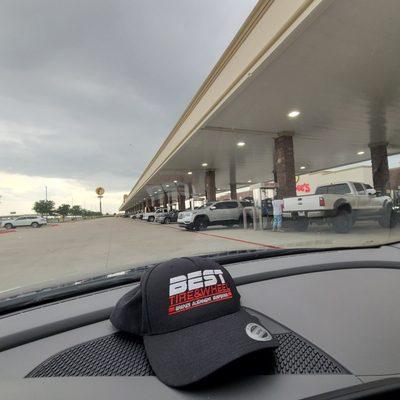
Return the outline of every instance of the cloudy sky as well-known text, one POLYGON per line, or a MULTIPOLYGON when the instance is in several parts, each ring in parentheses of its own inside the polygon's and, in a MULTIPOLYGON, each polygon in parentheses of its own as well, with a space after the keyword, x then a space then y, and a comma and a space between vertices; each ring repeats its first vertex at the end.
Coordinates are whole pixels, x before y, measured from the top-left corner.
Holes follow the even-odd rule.
POLYGON ((122 195, 129 191, 145 166, 152 157, 255 4, 256 0, 72 0, 65 1, 43 0, 2 0, 0 10, 0 211, 0 216, 15 211, 19 213, 30 213, 34 201, 44 198, 44 186, 48 187, 49 198, 59 204, 63 202, 77 204, 95 209, 97 204, 94 188, 100 185, 106 187, 105 211, 114 212, 122 202, 122 195))

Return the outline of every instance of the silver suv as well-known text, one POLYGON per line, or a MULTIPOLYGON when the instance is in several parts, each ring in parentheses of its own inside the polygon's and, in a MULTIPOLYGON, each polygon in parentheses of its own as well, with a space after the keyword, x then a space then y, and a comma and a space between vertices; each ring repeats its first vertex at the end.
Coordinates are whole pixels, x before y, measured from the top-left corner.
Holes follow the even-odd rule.
MULTIPOLYGON (((203 230, 212 225, 222 225, 230 227, 237 225, 241 226, 243 223, 243 211, 244 207, 241 202, 234 200, 227 201, 224 201, 208 203, 200 208, 193 210, 187 210, 179 213, 178 218, 178 225, 185 228, 188 230, 203 230)), ((247 219, 251 221, 250 214, 247 219)))
POLYGON ((37 228, 47 224, 47 223, 46 219, 40 216, 20 216, 22 217, 18 217, 11 219, 6 220, 1 223, 1 227, 2 226, 7 229, 11 229, 17 227, 26 226, 30 226, 34 228, 37 228))

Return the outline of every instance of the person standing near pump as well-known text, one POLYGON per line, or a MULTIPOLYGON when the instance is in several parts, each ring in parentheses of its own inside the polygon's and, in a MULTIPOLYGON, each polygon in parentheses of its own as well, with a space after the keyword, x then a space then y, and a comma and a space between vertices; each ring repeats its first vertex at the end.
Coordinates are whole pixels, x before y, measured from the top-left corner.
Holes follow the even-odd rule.
POLYGON ((282 215, 284 203, 282 199, 278 196, 272 201, 273 211, 273 218, 272 231, 275 232, 283 232, 282 227, 282 215))

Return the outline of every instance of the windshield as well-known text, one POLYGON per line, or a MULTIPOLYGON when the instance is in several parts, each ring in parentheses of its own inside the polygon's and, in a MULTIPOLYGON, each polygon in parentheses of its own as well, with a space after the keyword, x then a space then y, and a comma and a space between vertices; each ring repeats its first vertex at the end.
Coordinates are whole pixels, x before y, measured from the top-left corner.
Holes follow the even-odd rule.
MULTIPOLYGON (((368 22, 362 15, 345 12, 343 2, 333 2, 311 20, 300 18, 300 12, 282 21, 266 6, 261 11, 272 20, 267 31, 258 31, 262 23, 260 3, 250 0, 126 2, 84 2, 75 8, 67 1, 48 2, 40 0, 33 2, 3 1, 0 21, 0 302, 14 295, 80 282, 86 278, 118 276, 131 268, 146 266, 175 257, 247 251, 263 251, 375 246, 400 241, 400 140, 399 129, 400 57, 398 24, 379 18, 368 22)), ((371 2, 377 16, 384 12, 371 2)))
MULTIPOLYGON (((316 190, 315 194, 347 194, 351 193, 351 191, 349 185, 345 183, 341 183, 343 184, 335 184, 327 186, 320 187, 316 190)), ((357 191, 358 189, 355 183, 354 186, 355 187, 357 191)), ((363 190, 362 186, 361 185, 361 190, 363 190)))

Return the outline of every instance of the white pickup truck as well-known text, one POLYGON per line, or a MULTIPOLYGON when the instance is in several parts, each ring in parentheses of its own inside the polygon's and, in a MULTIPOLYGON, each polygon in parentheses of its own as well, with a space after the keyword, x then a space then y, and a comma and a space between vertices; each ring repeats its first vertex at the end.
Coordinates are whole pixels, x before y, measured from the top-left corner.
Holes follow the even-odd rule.
POLYGON ((307 230, 309 223, 313 221, 326 222, 331 225, 332 229, 338 233, 348 233, 357 220, 376 220, 382 227, 389 228, 393 227, 396 222, 393 213, 391 196, 377 196, 376 191, 370 185, 357 182, 342 182, 318 187, 314 195, 310 195, 288 198, 284 198, 284 208, 283 213, 284 217, 288 217, 295 221, 295 228, 299 231, 303 231, 307 230))

